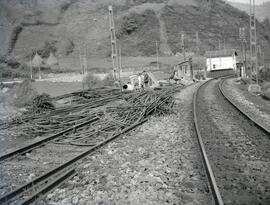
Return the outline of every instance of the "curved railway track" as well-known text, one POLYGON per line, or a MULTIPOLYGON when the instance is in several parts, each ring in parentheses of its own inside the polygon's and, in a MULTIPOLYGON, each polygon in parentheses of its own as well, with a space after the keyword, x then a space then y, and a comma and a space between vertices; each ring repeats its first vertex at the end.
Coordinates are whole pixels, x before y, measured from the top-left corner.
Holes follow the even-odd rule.
POLYGON ((270 156, 268 149, 270 144, 269 138, 270 134, 268 130, 257 122, 251 117, 246 114, 243 110, 233 103, 231 99, 227 97, 222 85, 224 80, 219 80, 213 79, 206 82, 200 86, 194 95, 193 104, 195 131, 196 129, 199 144, 204 165, 209 181, 214 201, 216 205, 229 204, 251 204, 249 205, 261 204, 265 205, 270 203, 269 187, 270 179, 268 169, 270 156), (221 124, 221 129, 216 125, 221 124))
MULTIPOLYGON (((72 157, 54 168, 46 171, 39 176, 20 186, 0 196, 0 204, 30 204, 43 195, 67 179, 76 174, 75 169, 78 161, 119 136, 124 133, 147 121, 147 118, 141 119, 117 132, 111 134, 113 135, 94 144, 90 142, 86 143, 88 146, 80 146, 80 152, 74 153, 72 157)), ((208 136, 202 126, 201 123, 202 117, 201 108, 198 104, 202 98, 201 94, 207 85, 208 85, 217 79, 213 79, 202 84, 194 94, 193 105, 193 110, 194 124, 197 135, 202 158, 209 181, 214 201, 214 203, 219 205, 228 204, 242 204, 236 199, 232 200, 228 199, 228 190, 224 187, 229 185, 228 183, 224 185, 224 176, 226 179, 226 171, 222 170, 222 163, 215 154, 219 154, 212 151, 219 147, 214 143, 213 145, 214 149, 210 148, 213 138, 207 139, 208 136), (220 175, 219 171, 222 172, 220 175)), ((0 157, 0 161, 4 162, 8 159, 12 159, 23 154, 31 152, 31 151, 59 138, 63 140, 58 140, 58 144, 69 142, 70 144, 69 134, 74 134, 74 130, 82 131, 82 133, 85 133, 84 126, 96 123, 100 119, 93 117, 88 121, 60 132, 30 145, 0 157)), ((219 94, 223 99, 218 99, 225 101, 229 104, 231 112, 241 112, 241 115, 246 114, 232 102, 226 95, 222 86, 223 81, 220 81, 217 86, 219 94)), ((252 125, 250 126, 256 125, 257 129, 262 130, 269 138, 269 131, 252 119, 252 117, 245 115, 245 116, 252 125)), ((154 108, 149 109, 151 110, 143 110, 147 116, 154 108)), ((266 195, 266 199, 260 199, 261 204, 266 204, 264 200, 269 200, 266 195)), ((159 106, 164 104, 166 98, 158 103, 159 106)), ((229 175, 233 175, 235 170, 229 170, 229 175)), ((229 156, 228 156, 228 161, 235 160, 229 156)), ((270 187, 264 186, 266 192, 270 187)), ((85 145, 76 142, 78 141, 76 138, 75 142, 79 145, 85 145)), ((252 202, 248 204, 256 204, 257 200, 255 203, 252 202)), ((221 153, 225 156, 227 153, 221 153)), ((230 176, 227 178, 236 178, 230 176)), ((260 198, 262 198, 261 194, 259 192, 260 198)), ((217 135, 221 136, 221 132, 217 135)), ((225 168, 229 168, 227 164, 225 168)), ((248 189, 252 189, 252 187, 248 187, 248 189)), ((222 143, 226 143, 224 140, 222 143)), ((251 176, 256 178, 257 176, 251 176)), ((244 182, 241 181, 245 185, 244 182)))
POLYGON ((198 119, 197 114, 197 102, 198 94, 202 88, 205 84, 209 83, 209 81, 207 81, 201 85, 196 91, 194 94, 193 101, 193 116, 195 129, 201 153, 202 159, 205 169, 209 182, 210 186, 214 201, 216 205, 222 205, 224 204, 218 187, 217 184, 210 162, 207 155, 203 140, 199 127, 198 119))

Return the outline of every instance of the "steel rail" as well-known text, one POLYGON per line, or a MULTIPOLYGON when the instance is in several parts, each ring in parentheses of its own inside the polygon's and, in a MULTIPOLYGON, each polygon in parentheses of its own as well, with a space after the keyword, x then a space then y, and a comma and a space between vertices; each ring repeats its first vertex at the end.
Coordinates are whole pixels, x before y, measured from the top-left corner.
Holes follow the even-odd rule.
POLYGON ((51 182, 47 184, 39 190, 38 190, 28 198, 23 201, 20 205, 26 205, 30 204, 36 200, 41 196, 45 194, 61 184, 66 180, 70 178, 75 175, 75 169, 71 169, 69 170, 55 179, 51 181, 51 182))
POLYGON ((270 130, 266 127, 260 123, 253 117, 249 114, 247 113, 238 105, 231 99, 228 96, 224 90, 223 85, 226 79, 222 79, 224 80, 220 81, 219 85, 219 89, 223 97, 235 108, 242 114, 257 127, 270 137, 270 130))
MULTIPOLYGON (((45 180, 51 178, 58 173, 69 167, 75 163, 76 162, 82 159, 91 153, 95 151, 121 135, 129 131, 142 124, 148 120, 148 118, 146 118, 124 129, 118 133, 103 141, 99 143, 68 161, 61 165, 51 170, 29 182, 28 182, 12 191, 6 194, 0 198, 0 205, 1 203, 5 204, 6 203, 20 194, 24 192, 28 189, 32 188, 36 186, 45 180)), ((31 196, 30 198, 36 198, 35 196, 31 196)), ((49 190, 48 188, 46 192, 50 191, 49 190)), ((44 194, 45 192, 46 191, 41 192, 44 194)), ((29 201, 33 202, 32 200, 29 201)), ((63 180, 65 180, 64 177, 63 180)), ((39 192, 36 193, 39 194, 39 192)))
POLYGON ((199 92, 202 87, 210 82, 215 79, 211 79, 211 80, 206 81, 198 87, 198 88, 195 92, 193 98, 193 117, 196 134, 199 145, 199 146, 201 153, 202 159, 210 185, 212 194, 216 205, 224 205, 220 192, 215 179, 214 174, 211 167, 205 148, 202 138, 199 128, 198 124, 197 111, 197 106, 196 108, 197 102, 197 97, 199 92))
POLYGON ((93 122, 97 121, 99 118, 97 117, 95 117, 91 119, 77 125, 71 127, 55 134, 40 140, 36 142, 34 142, 30 144, 12 151, 1 156, 0 157, 0 162, 13 157, 20 154, 23 154, 48 142, 55 139, 60 136, 68 132, 86 125, 93 122))

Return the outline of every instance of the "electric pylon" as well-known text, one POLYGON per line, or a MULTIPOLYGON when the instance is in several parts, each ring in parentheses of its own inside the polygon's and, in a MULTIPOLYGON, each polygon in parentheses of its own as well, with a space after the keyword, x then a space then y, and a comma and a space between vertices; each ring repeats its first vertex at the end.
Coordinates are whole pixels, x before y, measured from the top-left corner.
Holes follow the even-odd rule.
POLYGON ((115 30, 114 19, 113 14, 113 10, 112 6, 110 6, 108 7, 109 13, 109 20, 110 26, 111 42, 111 47, 112 51, 111 56, 112 60, 113 72, 114 81, 116 81, 117 77, 116 79, 117 68, 116 65, 118 61, 117 60, 117 50, 115 30))

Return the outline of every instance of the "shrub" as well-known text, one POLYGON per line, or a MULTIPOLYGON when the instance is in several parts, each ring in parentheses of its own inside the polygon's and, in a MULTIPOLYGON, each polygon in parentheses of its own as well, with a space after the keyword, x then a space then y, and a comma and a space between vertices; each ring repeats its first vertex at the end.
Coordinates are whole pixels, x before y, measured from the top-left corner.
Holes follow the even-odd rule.
POLYGON ((32 111, 36 113, 38 113, 48 110, 53 110, 55 107, 52 102, 52 99, 49 94, 43 93, 43 94, 35 96, 32 101, 32 111))
POLYGON ((259 78, 266 81, 270 81, 270 68, 264 68, 260 70, 259 73, 259 78))
POLYGON ((11 90, 9 93, 8 101, 13 105, 17 107, 22 107, 31 105, 33 99, 36 97, 38 93, 37 92, 33 87, 30 80, 26 80, 22 82, 22 83, 15 86, 11 90))
POLYGON ((131 17, 124 16, 122 25, 121 26, 120 32, 121 34, 125 34, 129 35, 135 31, 138 27, 138 25, 135 19, 131 17))

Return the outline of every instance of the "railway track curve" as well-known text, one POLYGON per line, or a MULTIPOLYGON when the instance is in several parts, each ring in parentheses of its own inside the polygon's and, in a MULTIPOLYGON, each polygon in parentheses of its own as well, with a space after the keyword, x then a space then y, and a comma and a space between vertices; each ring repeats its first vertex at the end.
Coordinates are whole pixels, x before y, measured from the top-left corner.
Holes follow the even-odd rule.
POLYGON ((194 95, 193 104, 194 123, 201 152, 202 158, 215 204, 219 205, 222 204, 269 204, 270 197, 269 194, 269 185, 270 180, 268 171, 270 155, 268 150, 270 145, 269 136, 269 132, 262 126, 251 118, 247 117, 244 111, 236 107, 231 100, 227 98, 226 94, 223 89, 222 85, 225 79, 232 76, 223 77, 223 78, 210 80, 202 84, 194 95))

